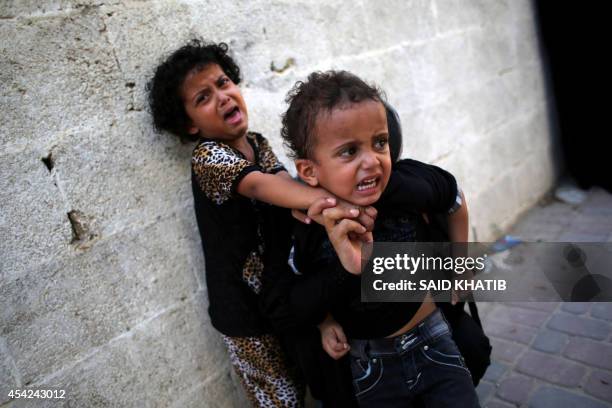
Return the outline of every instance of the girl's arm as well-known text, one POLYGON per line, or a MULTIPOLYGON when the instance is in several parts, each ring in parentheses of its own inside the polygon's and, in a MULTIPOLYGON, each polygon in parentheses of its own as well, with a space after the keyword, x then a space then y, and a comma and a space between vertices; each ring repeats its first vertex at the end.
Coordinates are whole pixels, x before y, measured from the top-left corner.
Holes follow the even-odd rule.
POLYGON ((265 173, 258 171, 253 171, 242 178, 237 187, 236 190, 240 195, 281 207, 293 209, 308 209, 316 200, 327 197, 333 198, 333 195, 321 188, 314 188, 298 182, 292 179, 287 172, 283 171, 273 174, 265 173))
POLYGON ((318 224, 323 224, 322 210, 326 208, 336 206, 344 218, 355 219, 369 231, 373 229, 377 211, 369 206, 365 211, 361 211, 351 204, 336 198, 332 194, 321 188, 311 187, 294 180, 285 170, 272 174, 253 170, 242 178, 236 188, 236 192, 246 197, 254 199, 280 207, 300 210, 315 209, 309 213, 309 219, 314 219, 318 224))
MULTIPOLYGON (((460 243, 466 243, 468 240, 469 228, 469 218, 467 204, 462 190, 460 193, 461 203, 460 207, 454 212, 448 215, 448 233, 450 242, 457 243, 457 245, 452 245, 452 256, 462 257, 467 256, 467 246, 460 243)), ((451 294, 451 304, 455 304, 460 301, 467 299, 471 295, 469 291, 462 292, 453 290, 451 294)), ((462 276, 463 279, 473 279, 474 277, 472 271, 467 270, 462 276)))

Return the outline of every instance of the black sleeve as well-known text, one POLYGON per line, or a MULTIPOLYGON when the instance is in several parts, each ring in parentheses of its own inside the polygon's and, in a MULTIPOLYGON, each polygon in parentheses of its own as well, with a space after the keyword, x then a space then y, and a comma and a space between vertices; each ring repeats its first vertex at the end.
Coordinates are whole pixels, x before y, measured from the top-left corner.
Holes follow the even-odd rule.
POLYGON ((284 268, 284 273, 277 274, 273 280, 268 280, 261 295, 264 313, 269 317, 275 330, 282 332, 319 324, 332 309, 335 302, 339 302, 348 291, 346 287, 360 283, 359 277, 351 274, 344 269, 337 257, 320 257, 322 243, 325 235, 323 228, 317 225, 296 225, 294 244, 295 253, 294 262, 299 274, 295 274, 288 268, 284 268))
POLYGON ((417 211, 434 213, 439 212, 446 212, 454 205, 457 195, 457 184, 453 175, 438 167, 410 159, 404 159, 395 163, 387 186, 376 205, 377 209, 395 207, 399 206, 412 209, 417 211))
POLYGON ((345 270, 334 251, 323 227, 316 225, 300 225, 295 231, 295 264, 301 275, 297 276, 295 284, 291 287, 290 298, 291 308, 299 321, 305 324, 316 325, 323 321, 328 313, 333 309, 335 304, 344 302, 344 298, 353 286, 360 284, 360 277, 352 274, 345 270))
POLYGON ((330 264, 327 269, 314 268, 312 269, 304 269, 304 275, 299 277, 290 294, 291 308, 294 312, 296 318, 300 323, 310 325, 317 325, 321 323, 330 312, 334 309, 334 305, 340 302, 350 290, 352 286, 359 285, 359 277, 351 274, 344 269, 339 262, 336 264, 330 264))

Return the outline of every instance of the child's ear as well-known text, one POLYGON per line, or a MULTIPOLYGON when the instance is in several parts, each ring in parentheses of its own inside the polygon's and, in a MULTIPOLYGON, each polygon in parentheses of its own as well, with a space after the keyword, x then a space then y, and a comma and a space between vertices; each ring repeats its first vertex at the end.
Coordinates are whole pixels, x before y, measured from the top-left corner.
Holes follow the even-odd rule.
POLYGON ((194 135, 194 136, 198 134, 199 133, 199 129, 197 127, 193 126, 189 126, 188 128, 188 132, 190 135, 194 135))
POLYGON ((316 174, 316 170, 314 164, 311 160, 307 159, 297 159, 295 162, 296 169, 299 177, 305 182, 312 187, 318 186, 318 179, 316 174))

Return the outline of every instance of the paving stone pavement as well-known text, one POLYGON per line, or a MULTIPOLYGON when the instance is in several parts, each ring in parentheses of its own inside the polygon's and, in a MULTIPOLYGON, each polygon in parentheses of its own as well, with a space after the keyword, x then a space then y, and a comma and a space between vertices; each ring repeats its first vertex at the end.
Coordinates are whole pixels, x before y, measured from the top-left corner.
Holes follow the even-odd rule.
MULTIPOLYGON (((507 407, 557 408, 612 407, 612 303, 541 303, 514 302, 510 303, 479 303, 479 308, 485 331, 493 344, 492 363, 477 390, 483 407, 494 408, 507 407)), ((574 206, 551 199, 542 202, 524 215, 509 233, 528 241, 559 242, 612 242, 612 195, 601 189, 594 188, 588 191, 587 199, 580 205, 574 206)))

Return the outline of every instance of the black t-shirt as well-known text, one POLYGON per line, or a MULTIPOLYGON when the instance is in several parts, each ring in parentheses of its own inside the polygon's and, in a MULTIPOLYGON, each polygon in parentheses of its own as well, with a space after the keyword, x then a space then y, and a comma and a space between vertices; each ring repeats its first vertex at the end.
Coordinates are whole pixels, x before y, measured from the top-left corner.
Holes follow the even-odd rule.
MULTIPOLYGON (((286 254, 279 253, 274 258, 277 267, 266 269, 265 280, 261 294, 262 307, 277 332, 282 333, 289 343, 289 349, 297 362, 314 396, 332 406, 356 406, 350 382, 350 371, 347 365, 347 359, 333 360, 322 350, 320 335, 316 326, 330 310, 334 295, 343 287, 347 289, 346 294, 351 295, 354 291, 351 286, 359 285, 359 279, 345 271, 334 253, 333 259, 325 257, 333 250, 322 227, 295 223, 297 263, 302 268, 300 276, 287 267, 286 254), (322 273, 318 273, 316 262, 321 262, 322 273), (309 268, 303 264, 311 264, 309 268)), ((389 229, 391 234, 402 233, 393 228, 395 217, 401 217, 408 208, 411 214, 425 212, 429 214, 440 213, 442 218, 453 205, 457 196, 457 186, 454 176, 438 167, 407 159, 395 163, 388 185, 376 206, 379 211, 377 222, 377 239, 402 241, 421 238, 423 224, 415 220, 404 236, 385 237, 385 231, 389 229)), ((268 235, 277 239, 277 249, 287 242, 287 225, 278 222, 270 228, 278 228, 281 233, 268 235)), ((390 326, 395 326, 413 314, 412 310, 400 310, 397 314, 391 308, 388 312, 398 317, 398 322, 390 326)), ((404 222, 410 223, 411 216, 406 216, 404 222)), ((372 316, 386 311, 378 310, 372 316)), ((427 235, 432 231, 429 225, 427 235)), ((360 334, 358 329, 350 330, 360 334)))
MULTIPOLYGON (((344 322, 347 335, 357 338, 369 338, 385 336, 394 332, 390 328, 402 322, 397 329, 409 320, 418 307, 419 303, 376 305, 377 311, 370 310, 371 305, 359 306, 355 296, 359 296, 360 278, 344 270, 323 228, 316 224, 308 225, 297 223, 294 232, 295 244, 294 265, 300 274, 295 274, 282 267, 269 271, 275 275, 268 276, 262 300, 264 309, 277 330, 282 332, 297 330, 301 327, 318 325, 330 311, 344 322), (362 310, 363 318, 387 321, 383 323, 375 324, 366 332, 356 326, 350 318, 351 311, 362 310), (342 309, 350 300, 352 306, 347 309, 342 309), (373 317, 379 312, 384 319, 373 317)), ((431 213, 445 213, 454 205, 457 195, 457 185, 453 175, 439 168, 406 158, 396 163, 387 186, 380 199, 375 205, 379 212, 374 231, 374 239, 380 241, 425 241, 429 239, 430 227, 426 226, 420 214, 424 212, 431 213)), ((279 267, 283 259, 277 260, 279 267)))
MULTIPOLYGON (((291 304, 301 320, 314 324, 320 323, 329 311, 342 327, 348 338, 366 339, 386 337, 404 326, 413 316, 421 305, 416 302, 361 302, 361 277, 349 273, 343 268, 323 227, 316 225, 297 225, 295 232, 295 253, 294 262, 297 269, 302 275, 293 288, 291 294, 291 304)), ((411 242, 427 240, 427 228, 421 214, 411 210, 396 212, 381 210, 378 215, 373 232, 375 242, 411 242)))

